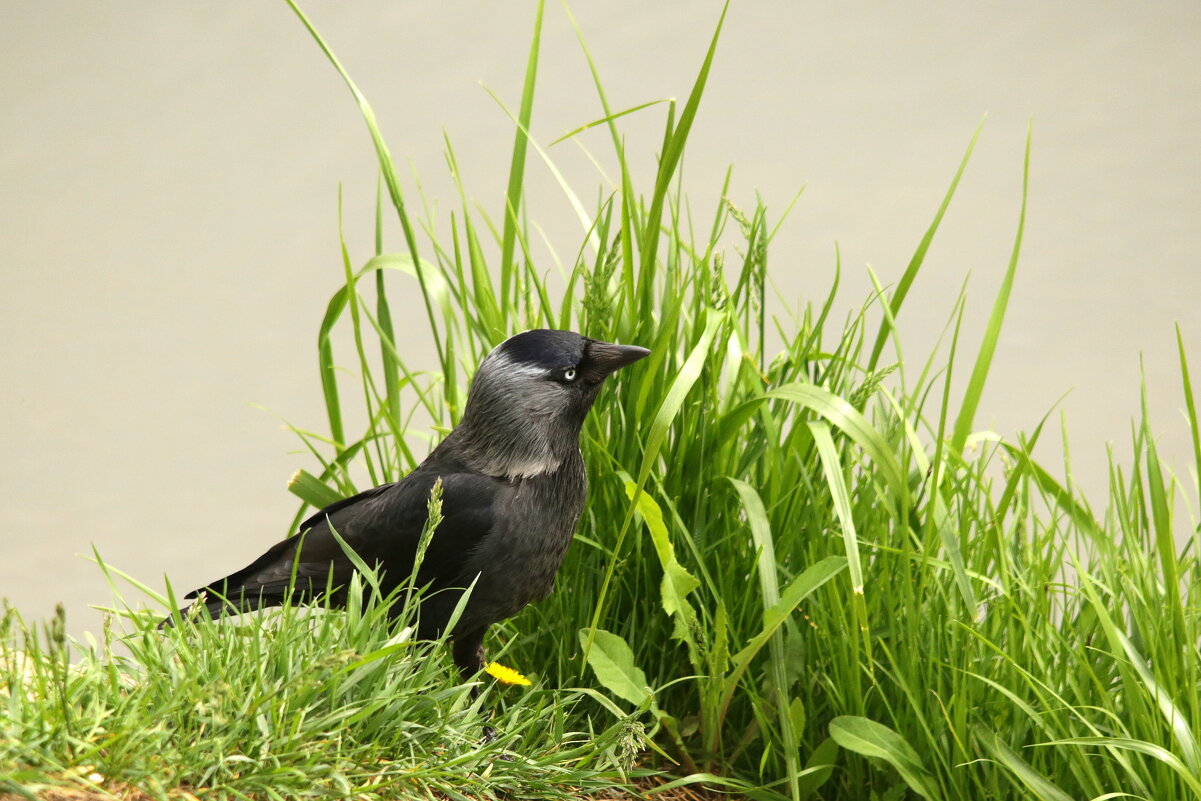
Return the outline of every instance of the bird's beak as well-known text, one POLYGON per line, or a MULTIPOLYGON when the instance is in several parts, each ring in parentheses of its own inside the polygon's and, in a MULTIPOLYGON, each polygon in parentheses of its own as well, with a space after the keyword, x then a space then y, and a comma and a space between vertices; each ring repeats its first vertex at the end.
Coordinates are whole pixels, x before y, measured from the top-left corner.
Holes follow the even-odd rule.
POLYGON ((587 356, 594 369, 601 378, 650 354, 648 349, 636 346, 615 344, 592 340, 588 345, 587 356))

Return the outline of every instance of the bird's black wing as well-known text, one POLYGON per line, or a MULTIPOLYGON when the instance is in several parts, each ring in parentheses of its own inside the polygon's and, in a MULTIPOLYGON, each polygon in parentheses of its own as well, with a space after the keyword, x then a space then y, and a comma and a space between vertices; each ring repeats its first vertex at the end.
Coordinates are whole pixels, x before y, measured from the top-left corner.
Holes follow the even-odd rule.
POLYGON ((299 533, 310 529, 319 524, 325 522, 327 518, 340 510, 363 501, 371 497, 388 491, 397 485, 393 482, 372 488, 351 496, 343 498, 324 507, 302 522, 298 528, 299 533))
POLYGON ((368 565, 378 564, 393 584, 408 579, 427 514, 429 495, 438 477, 443 479, 443 518, 426 553, 418 582, 451 587, 472 549, 493 529, 495 501, 510 486, 502 480, 461 469, 447 473, 427 463, 399 482, 378 487, 331 504, 303 523, 300 533, 277 544, 245 568, 185 596, 193 599, 206 589, 245 609, 281 602, 295 572, 298 588, 306 594, 323 590, 330 579, 334 586, 345 586, 356 568, 330 530, 330 526, 368 565))

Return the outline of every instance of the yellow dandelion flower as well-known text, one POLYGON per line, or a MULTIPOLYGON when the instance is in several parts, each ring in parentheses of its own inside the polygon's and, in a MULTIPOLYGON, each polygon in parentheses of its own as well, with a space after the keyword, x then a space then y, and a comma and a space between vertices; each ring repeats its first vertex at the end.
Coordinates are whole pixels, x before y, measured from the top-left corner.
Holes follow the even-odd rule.
POLYGON ((533 683, 520 673, 513 669, 495 662, 490 662, 485 669, 486 673, 507 685, 521 685, 528 686, 533 683))

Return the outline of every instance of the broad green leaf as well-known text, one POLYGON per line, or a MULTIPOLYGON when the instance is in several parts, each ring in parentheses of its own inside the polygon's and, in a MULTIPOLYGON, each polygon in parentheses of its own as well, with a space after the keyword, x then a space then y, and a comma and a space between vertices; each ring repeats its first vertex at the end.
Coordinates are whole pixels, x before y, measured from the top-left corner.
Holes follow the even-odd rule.
POLYGON ((883 759, 893 766, 912 790, 930 801, 941 798, 935 779, 925 768, 913 747, 900 735, 887 726, 861 716, 839 716, 832 720, 829 727, 830 736, 841 747, 864 756, 883 759))
POLYGON ((788 707, 788 713, 792 726, 795 731, 803 731, 807 718, 803 700, 799 697, 793 697, 788 707))
POLYGON ((590 638, 593 646, 587 650, 587 661, 600 683, 610 692, 639 707, 652 699, 643 670, 634 665, 634 653, 622 637, 602 629, 579 630, 580 644, 586 647, 590 638))
POLYGON ((837 743, 832 738, 826 738, 812 752, 805 764, 805 774, 800 781, 800 798, 810 798, 829 778, 833 772, 839 748, 837 743))

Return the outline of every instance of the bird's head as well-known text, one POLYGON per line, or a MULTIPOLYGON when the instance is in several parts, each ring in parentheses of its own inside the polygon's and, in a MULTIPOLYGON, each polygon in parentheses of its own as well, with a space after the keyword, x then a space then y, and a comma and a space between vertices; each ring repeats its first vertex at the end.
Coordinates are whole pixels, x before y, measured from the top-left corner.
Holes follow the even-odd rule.
POLYGON ((569 331, 538 329, 517 334, 497 346, 481 363, 474 378, 456 441, 479 470, 496 475, 527 477, 555 469, 567 454, 578 448, 578 436, 586 414, 594 402, 605 378, 615 371, 651 353, 643 347, 613 344, 591 339, 569 331))

